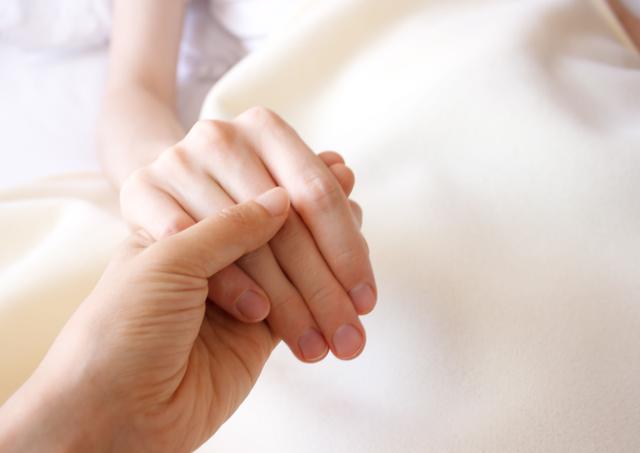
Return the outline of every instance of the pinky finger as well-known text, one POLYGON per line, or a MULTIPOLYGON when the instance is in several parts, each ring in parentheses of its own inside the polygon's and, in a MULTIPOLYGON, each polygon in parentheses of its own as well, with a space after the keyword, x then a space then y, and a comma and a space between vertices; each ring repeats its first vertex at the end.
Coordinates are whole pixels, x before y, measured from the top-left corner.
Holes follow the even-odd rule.
POLYGON ((332 173, 336 179, 339 183, 343 191, 347 197, 350 195, 353 190, 355 183, 355 176, 353 172, 350 168, 345 165, 341 163, 337 163, 330 166, 329 168, 332 173))
POLYGON ((344 158, 338 153, 334 151, 325 151, 318 154, 318 157, 324 162, 327 167, 329 167, 337 163, 345 164, 344 158))
POLYGON ((359 228, 362 228, 363 216, 362 210, 358 203, 352 200, 349 200, 349 202, 351 209, 352 214, 359 228))

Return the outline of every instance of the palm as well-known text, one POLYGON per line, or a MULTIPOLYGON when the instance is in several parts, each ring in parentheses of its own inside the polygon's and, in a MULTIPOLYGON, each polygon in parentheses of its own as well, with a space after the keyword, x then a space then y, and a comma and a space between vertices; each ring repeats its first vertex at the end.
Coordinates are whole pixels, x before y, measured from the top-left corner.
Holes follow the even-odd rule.
POLYGON ((209 303, 200 332, 189 360, 190 365, 182 382, 183 392, 196 405, 201 405, 200 410, 207 411, 214 407, 218 409, 215 413, 211 412, 207 420, 208 426, 204 428, 209 434, 213 432, 232 415, 252 389, 262 369, 275 345, 275 341, 267 324, 263 322, 252 324, 243 323, 234 319, 214 305, 209 303), (207 389, 207 397, 203 399, 202 390, 203 383, 207 389))
MULTIPOLYGON (((237 321, 213 303, 207 300, 207 279, 171 275, 163 270, 149 277, 143 286, 147 288, 135 304, 126 297, 119 298, 113 305, 100 304, 107 313, 98 313, 97 317, 107 323, 108 337, 102 339, 102 351, 112 359, 106 361, 110 367, 100 367, 100 374, 107 385, 116 385, 119 393, 125 395, 122 411, 134 415, 135 424, 128 426, 129 436, 122 440, 122 446, 151 451, 192 451, 210 437, 234 412, 250 391, 276 343, 266 322, 250 324, 237 321), (108 316, 114 312, 119 316, 108 316)), ((140 281, 134 280, 130 286, 140 286, 140 281)))
POLYGON ((172 451, 192 450, 203 443, 231 416, 251 390, 276 343, 266 322, 247 324, 236 320, 208 301, 204 319, 185 364, 178 367, 184 371, 169 377, 166 366, 161 374, 165 376, 158 384, 171 392, 164 405, 143 423, 142 438, 154 439, 154 445, 145 445, 155 452, 167 448, 172 451))

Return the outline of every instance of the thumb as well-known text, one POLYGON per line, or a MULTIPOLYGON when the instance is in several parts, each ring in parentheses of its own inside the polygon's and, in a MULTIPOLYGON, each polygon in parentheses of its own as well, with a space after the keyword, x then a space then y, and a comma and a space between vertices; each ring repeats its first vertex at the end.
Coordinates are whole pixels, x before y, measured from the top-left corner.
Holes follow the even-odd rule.
POLYGON ((267 243, 279 230, 287 217, 289 206, 289 197, 284 189, 277 187, 266 192, 254 199, 223 210, 178 233, 154 243, 147 251, 150 259, 168 271, 204 278, 208 278, 246 254, 267 243))

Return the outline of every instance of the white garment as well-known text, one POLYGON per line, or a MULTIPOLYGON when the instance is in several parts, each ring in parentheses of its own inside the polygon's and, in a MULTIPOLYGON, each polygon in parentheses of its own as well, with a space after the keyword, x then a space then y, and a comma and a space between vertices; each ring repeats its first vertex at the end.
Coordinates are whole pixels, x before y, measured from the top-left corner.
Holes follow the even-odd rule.
POLYGON ((75 49, 86 48, 106 43, 110 26, 110 12, 108 0, 1 0, 0 5, 0 39, 20 48, 33 50, 38 49, 75 49))
MULTIPOLYGON (((99 171, 94 141, 95 128, 107 70, 107 51, 111 25, 111 0, 0 0, 0 131, 6 152, 0 154, 0 187, 8 187, 51 175, 74 171, 99 171)), ((299 0, 192 0, 187 11, 178 67, 179 99, 178 111, 183 124, 188 127, 196 120, 201 103, 207 91, 226 71, 263 42, 272 29, 279 27, 289 8, 299 0)))
MULTIPOLYGON (((49 0, 3 0, 0 4, 0 39, 22 48, 46 50, 57 49, 85 49, 89 47, 106 43, 111 26, 111 0, 57 0, 53 3, 49 0)), ((208 27, 222 28, 225 33, 239 42, 244 49, 253 51, 275 29, 282 25, 286 20, 287 14, 296 0, 192 0, 189 9, 196 12, 200 20, 209 21, 208 27)), ((224 47, 229 40, 223 39, 208 44, 217 47, 224 47)), ((195 37, 192 32, 186 36, 195 37)))
POLYGON ((215 0, 210 2, 210 9, 212 14, 228 31, 241 40, 247 50, 254 50, 275 30, 286 23, 293 6, 298 0, 215 0))

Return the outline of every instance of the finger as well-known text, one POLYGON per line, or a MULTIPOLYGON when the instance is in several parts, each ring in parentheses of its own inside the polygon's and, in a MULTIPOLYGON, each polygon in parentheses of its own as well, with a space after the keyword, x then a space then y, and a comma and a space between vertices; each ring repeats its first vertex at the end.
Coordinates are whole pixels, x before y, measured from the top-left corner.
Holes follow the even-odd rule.
POLYGON ((354 307, 340 283, 336 280, 320 254, 306 252, 314 249, 314 241, 300 218, 292 212, 282 228, 271 242, 271 246, 276 256, 288 258, 280 261, 281 266, 294 284, 300 291, 335 356, 344 360, 352 359, 359 355, 364 348, 366 339, 365 332, 354 307))
POLYGON ((330 170, 336 178, 347 198, 351 193, 355 184, 355 176, 350 168, 347 167, 342 156, 336 152, 332 151, 326 151, 318 154, 318 156, 330 170))
POLYGON ((254 108, 239 116, 235 121, 246 133, 255 149, 278 184, 288 190, 293 207, 301 216, 334 274, 348 292, 358 312, 368 312, 374 307, 376 298, 376 288, 372 268, 357 225, 354 221, 347 199, 336 180, 320 159, 305 144, 290 126, 272 112, 261 108, 254 108), (256 124, 261 125, 259 133, 252 132, 256 124))
MULTIPOLYGON (((299 349, 308 362, 311 353, 322 353, 321 358, 326 351, 315 330, 315 323, 336 356, 343 359, 354 358, 364 347, 364 331, 358 319, 357 313, 349 297, 326 263, 308 230, 295 212, 291 212, 287 224, 287 234, 283 237, 278 236, 269 244, 278 259, 279 265, 304 299, 304 303, 297 303, 281 292, 286 308, 272 298, 272 313, 268 319, 270 325, 281 335, 294 352, 299 349), (349 335, 341 333, 336 336, 337 331, 349 331, 349 335), (289 243, 280 247, 277 243, 284 241, 289 243)), ((261 192, 275 184, 264 166, 256 154, 236 140, 234 149, 211 151, 210 171, 212 176, 234 200, 241 201, 261 192)), ((268 280, 263 283, 265 269, 255 266, 260 260, 244 258, 239 263, 271 296, 273 291, 267 288, 268 280)))
POLYGON ((284 275, 280 265, 276 262, 270 247, 262 247, 254 252, 244 256, 238 261, 239 266, 253 277, 270 296, 271 308, 267 321, 273 333, 284 341, 295 355, 302 361, 311 363, 321 360, 326 356, 329 349, 323 337, 317 324, 298 291, 284 275))
POLYGON ((341 163, 335 163, 328 168, 332 173, 340 185, 344 193, 347 198, 351 193, 355 184, 355 176, 351 169, 345 165, 341 163))
POLYGON ((352 200, 349 200, 350 205, 352 214, 359 228, 363 227, 362 226, 363 220, 363 215, 362 210, 358 203, 352 200))
MULTIPOLYGON (((154 176, 161 181, 159 184, 162 191, 170 196, 195 220, 199 221, 213 215, 222 209, 236 205, 223 190, 206 173, 196 166, 189 163, 194 159, 194 155, 188 155, 181 144, 166 152, 153 165, 154 176)), ((266 318, 270 310, 270 305, 268 297, 256 282, 236 265, 232 264, 216 274, 209 280, 209 298, 218 306, 241 321, 250 322, 257 322, 266 318)))
MULTIPOLYGON (((217 194, 206 194, 202 187, 211 186, 212 181, 220 191, 233 197, 223 202, 223 206, 248 199, 273 187, 273 182, 255 154, 243 155, 244 150, 223 122, 202 121, 195 125, 183 141, 183 145, 199 153, 204 162, 209 162, 209 182, 201 183, 193 178, 182 178, 179 183, 181 192, 186 194, 184 203, 204 206, 196 209, 218 208, 207 201, 218 198, 217 194), (236 193, 228 193, 228 186, 219 187, 218 175, 234 181, 243 191, 241 197, 236 193), (266 183, 261 189, 254 192, 244 190, 252 185, 255 179, 261 177, 266 178, 266 183), (203 136, 211 138, 203 141, 203 136), (194 183, 201 188, 193 188, 194 183), (257 169, 253 166, 257 162, 257 169)), ((306 362, 313 362, 321 359, 328 353, 328 347, 322 336, 318 334, 319 328, 297 290, 291 283, 280 267, 270 248, 265 246, 238 260, 239 267, 264 289, 269 296, 271 304, 271 310, 267 320, 273 333, 284 340, 298 358, 306 362)), ((225 286, 221 276, 217 274, 210 279, 210 290, 225 286)))
POLYGON ((334 151, 326 151, 318 153, 318 157, 324 162, 327 167, 329 167, 336 163, 345 164, 344 158, 338 153, 334 151))
POLYGON ((286 191, 281 188, 274 188, 253 200, 221 211, 217 214, 206 219, 181 232, 155 243, 143 252, 152 260, 176 272, 203 278, 209 278, 244 255, 267 243, 275 234, 285 221, 289 210, 289 201, 286 191))
POLYGON ((247 322, 258 322, 264 320, 268 315, 270 311, 270 302, 268 297, 260 286, 240 268, 235 264, 231 264, 218 272, 209 279, 209 298, 218 306, 239 320, 247 322))
POLYGON ((189 216, 174 198, 153 184, 151 178, 139 172, 131 176, 121 189, 120 194, 122 210, 122 214, 132 228, 140 228, 146 231, 156 240, 169 236, 192 226, 195 222, 193 218, 189 216))

